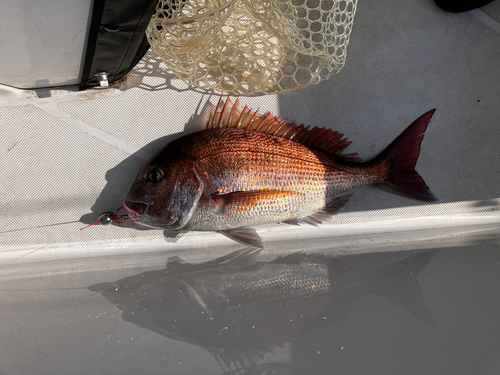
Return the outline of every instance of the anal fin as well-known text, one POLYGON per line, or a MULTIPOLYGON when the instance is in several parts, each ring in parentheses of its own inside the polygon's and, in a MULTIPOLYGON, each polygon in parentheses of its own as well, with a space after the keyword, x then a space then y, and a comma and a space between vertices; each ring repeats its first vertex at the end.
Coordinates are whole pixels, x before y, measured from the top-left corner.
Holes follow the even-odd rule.
MULTIPOLYGON (((330 219, 341 211, 346 204, 350 201, 354 194, 349 193, 335 198, 327 205, 321 210, 313 214, 303 218, 297 219, 298 222, 312 225, 316 226, 322 223, 322 222, 330 219)), ((291 224, 291 222, 287 221, 288 222, 291 224)))

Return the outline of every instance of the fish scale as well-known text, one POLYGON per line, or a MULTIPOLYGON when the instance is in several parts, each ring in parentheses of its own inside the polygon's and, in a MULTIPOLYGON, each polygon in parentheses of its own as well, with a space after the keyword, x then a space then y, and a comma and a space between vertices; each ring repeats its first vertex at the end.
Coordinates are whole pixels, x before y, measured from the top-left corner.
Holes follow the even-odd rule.
POLYGON ((193 155, 200 155, 200 161, 196 163, 206 190, 222 195, 238 191, 252 191, 276 189, 283 191, 292 191, 299 194, 282 196, 276 194, 273 199, 263 200, 249 211, 233 210, 223 215, 214 213, 207 209, 208 203, 200 203, 189 225, 191 230, 208 230, 215 225, 220 229, 251 224, 259 224, 283 221, 296 217, 304 217, 318 211, 336 196, 344 194, 350 190, 370 185, 376 181, 378 174, 374 172, 375 166, 351 165, 342 165, 332 156, 317 150, 312 150, 298 143, 284 139, 259 133, 252 133, 236 129, 209 129, 201 136, 193 139, 193 155))

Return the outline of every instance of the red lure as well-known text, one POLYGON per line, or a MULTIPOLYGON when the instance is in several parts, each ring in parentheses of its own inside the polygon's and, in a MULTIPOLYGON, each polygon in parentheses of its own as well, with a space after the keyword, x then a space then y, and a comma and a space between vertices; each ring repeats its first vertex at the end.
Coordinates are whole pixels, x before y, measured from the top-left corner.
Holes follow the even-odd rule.
MULTIPOLYGON (((81 230, 85 229, 96 224, 107 225, 113 222, 120 224, 121 224, 126 220, 130 219, 130 216, 128 214, 122 215, 118 215, 118 213, 120 209, 117 209, 115 215, 111 212, 107 212, 103 213, 98 217, 98 221, 95 222, 80 229, 81 230)), ((136 215, 134 215, 134 218, 136 218, 136 215)))

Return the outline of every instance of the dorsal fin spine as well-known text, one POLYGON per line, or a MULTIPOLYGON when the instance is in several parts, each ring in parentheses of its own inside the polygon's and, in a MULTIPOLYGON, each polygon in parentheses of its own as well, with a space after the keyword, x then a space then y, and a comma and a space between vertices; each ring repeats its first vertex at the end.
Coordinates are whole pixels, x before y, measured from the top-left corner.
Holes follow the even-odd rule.
POLYGON ((257 116, 260 109, 260 106, 253 114, 248 124, 249 125, 245 127, 246 130, 250 129, 253 123, 257 116))
MULTIPOLYGON (((304 132, 302 133, 300 138, 295 141, 300 142, 311 144, 314 138, 315 138, 315 134, 312 132, 304 132)), ((317 130, 320 131, 320 129, 317 130)))
POLYGON ((289 132, 293 129, 293 126, 292 126, 283 134, 283 138, 285 138, 291 140, 296 136, 297 132, 298 131, 293 131, 289 136, 289 132))
POLYGON ((272 128, 275 123, 278 123, 277 119, 279 118, 273 116, 270 114, 262 126, 261 132, 266 133, 264 134, 269 134, 269 130, 270 132, 272 128))
POLYGON ((229 115, 228 122, 228 123, 230 127, 233 127, 232 124, 233 117, 237 107, 239 104, 239 99, 237 99, 231 108, 229 115))
POLYGON ((243 117, 246 112, 247 110, 248 112, 248 108, 245 104, 245 106, 241 113, 240 112, 240 116, 238 122, 237 128, 240 129, 241 129, 243 117))
POLYGON ((252 113, 249 109, 248 112, 244 114, 242 125, 241 129, 249 131, 251 124, 253 121, 253 117, 254 113, 252 113))
POLYGON ((319 148, 323 148, 327 146, 326 145, 330 142, 331 138, 325 136, 323 140, 318 145, 319 148))
POLYGON ((262 132, 261 130, 266 120, 270 117, 272 117, 271 113, 267 111, 260 121, 257 126, 255 130, 257 132, 262 132))
POLYGON ((269 112, 267 112, 257 121, 255 126, 257 126, 253 130, 257 132, 261 132, 261 128, 265 120, 269 114, 269 112))
MULTIPOLYGON (((230 101, 228 95, 228 99, 225 102, 222 108, 222 110, 220 114, 219 119, 217 126, 217 128, 222 128, 222 120, 226 111, 227 106, 230 101)), ((229 126, 227 127, 230 127, 230 123, 228 123, 229 126)))
POLYGON ((269 135, 273 135, 276 136, 279 132, 279 131, 282 127, 286 121, 278 117, 274 123, 272 127, 269 128, 268 133, 269 135))
POLYGON ((285 120, 281 121, 277 127, 277 128, 273 134, 271 135, 277 136, 279 133, 281 129, 282 129, 286 122, 286 118, 285 120))
POLYGON ((222 99, 222 95, 221 95, 218 101, 214 111, 213 114, 214 115, 213 117, 212 128, 216 128, 217 114, 219 114, 219 118, 218 122, 220 123, 220 120, 222 116, 222 111, 219 111, 220 105, 222 99))
MULTIPOLYGON (((322 133, 323 128, 319 128, 317 133, 313 133, 311 132, 306 135, 306 142, 312 144, 315 139, 319 137, 317 136, 321 133, 322 133)), ((303 140, 301 138, 301 140, 299 142, 303 140)))
POLYGON ((309 143, 313 143, 317 139, 323 139, 324 133, 325 133, 324 131, 325 129, 324 128, 320 128, 318 132, 316 134, 310 133, 310 135, 308 138, 309 143))
POLYGON ((301 133, 302 134, 304 134, 309 131, 309 126, 305 127, 303 124, 299 126, 297 130, 294 134, 290 135, 290 138, 287 139, 294 140, 295 142, 295 138, 300 138, 301 133))
POLYGON ((325 136, 321 142, 319 143, 319 147, 322 148, 326 147, 329 143, 332 143, 341 139, 343 135, 341 134, 340 134, 333 136, 328 136, 326 133, 325 136))
POLYGON ((268 119, 262 124, 261 129, 260 131, 265 134, 269 134, 269 132, 273 125, 276 121, 276 118, 271 119, 273 120, 269 119, 268 119), (271 120, 270 122, 267 120, 271 120))
POLYGON ((208 129, 212 128, 212 124, 213 116, 214 115, 212 111, 209 116, 207 128, 210 128, 208 129))

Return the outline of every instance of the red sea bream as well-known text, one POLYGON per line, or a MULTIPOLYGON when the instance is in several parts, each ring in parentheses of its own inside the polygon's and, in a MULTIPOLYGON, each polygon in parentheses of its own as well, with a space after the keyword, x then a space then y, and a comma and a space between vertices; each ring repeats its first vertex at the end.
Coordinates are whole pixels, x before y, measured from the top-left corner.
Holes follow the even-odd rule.
POLYGON ((370 161, 362 161, 356 154, 343 152, 350 142, 339 133, 328 129, 297 126, 269 113, 262 115, 240 105, 238 100, 234 103, 228 98, 224 103, 220 100, 208 121, 206 130, 183 136, 168 144, 141 168, 124 202, 125 207, 138 224, 155 228, 184 231, 217 231, 241 243, 262 247, 261 240, 252 226, 277 222, 317 224, 332 217, 349 201, 354 191, 369 186, 376 186, 409 198, 428 202, 438 200, 415 170, 424 133, 435 110, 428 111, 416 120, 381 153, 370 161))

